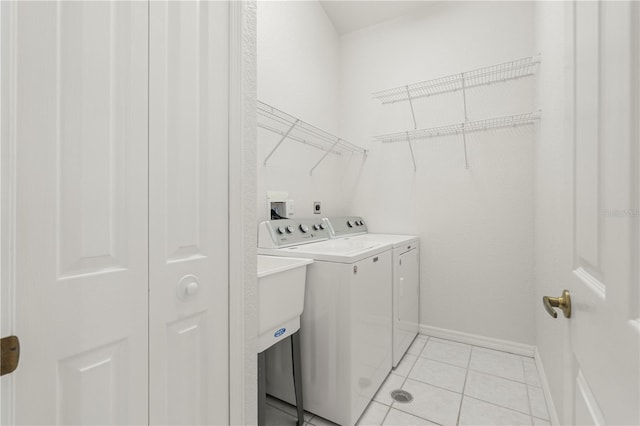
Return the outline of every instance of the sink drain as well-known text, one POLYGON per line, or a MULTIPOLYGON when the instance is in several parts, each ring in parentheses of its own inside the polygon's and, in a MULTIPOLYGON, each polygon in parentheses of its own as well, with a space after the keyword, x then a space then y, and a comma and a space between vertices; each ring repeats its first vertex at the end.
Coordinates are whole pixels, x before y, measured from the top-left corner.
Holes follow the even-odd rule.
POLYGON ((390 392, 391 397, 397 402, 404 403, 409 403, 413 400, 413 396, 408 392, 404 390, 397 389, 390 392))

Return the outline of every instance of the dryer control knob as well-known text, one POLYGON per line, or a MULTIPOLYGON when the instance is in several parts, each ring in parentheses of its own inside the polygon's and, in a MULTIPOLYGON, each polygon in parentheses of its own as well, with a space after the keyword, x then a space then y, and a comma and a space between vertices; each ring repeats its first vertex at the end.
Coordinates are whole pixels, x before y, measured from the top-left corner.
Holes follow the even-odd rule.
POLYGON ((299 227, 300 231, 304 232, 302 233, 307 233, 309 231, 309 227, 308 226, 304 224, 300 224, 299 227))
POLYGON ((354 222, 352 220, 348 220, 347 223, 347 224, 349 227, 353 227, 354 226, 354 222))
POLYGON ((286 232, 289 233, 293 233, 294 229, 293 226, 290 225, 286 227, 286 232))
POLYGON ((280 234, 284 234, 285 233, 285 229, 284 228, 280 226, 280 227, 277 228, 277 232, 280 234))
POLYGON ((321 229, 320 226, 320 224, 314 224, 313 227, 314 231, 315 229, 316 231, 321 229))
POLYGON ((318 225, 320 229, 324 230, 326 227, 324 223, 321 223, 318 225))

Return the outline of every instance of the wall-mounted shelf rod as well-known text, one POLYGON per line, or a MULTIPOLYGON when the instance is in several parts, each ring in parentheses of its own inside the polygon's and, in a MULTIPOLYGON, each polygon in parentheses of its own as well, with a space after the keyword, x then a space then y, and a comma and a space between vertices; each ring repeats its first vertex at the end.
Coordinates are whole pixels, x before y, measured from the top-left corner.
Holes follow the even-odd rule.
POLYGON ((371 95, 385 104, 399 102, 451 92, 467 89, 488 84, 526 77, 535 74, 537 68, 536 65, 540 63, 540 56, 537 55, 516 60, 438 78, 409 85, 401 86, 376 92, 371 95))
POLYGON ((281 136, 278 142, 265 158, 263 163, 266 165, 271 156, 279 149, 284 141, 288 139, 311 146, 320 150, 325 151, 325 153, 310 171, 312 173, 317 166, 330 154, 340 155, 347 152, 352 153, 358 153, 366 155, 366 150, 352 143, 331 134, 287 113, 258 100, 257 105, 257 126, 281 136))
POLYGON ((468 133, 492 129, 521 126, 533 124, 540 119, 541 114, 539 110, 536 112, 526 113, 500 117, 441 126, 404 132, 400 132, 376 136, 373 139, 384 143, 405 142, 409 139, 413 141, 421 139, 464 133, 468 133))

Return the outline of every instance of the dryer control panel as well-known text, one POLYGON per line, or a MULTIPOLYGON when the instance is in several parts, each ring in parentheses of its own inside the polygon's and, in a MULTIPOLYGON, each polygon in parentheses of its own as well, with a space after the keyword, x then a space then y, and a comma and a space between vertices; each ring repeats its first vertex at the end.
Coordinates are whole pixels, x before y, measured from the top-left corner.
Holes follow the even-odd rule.
POLYGON ((324 218, 323 220, 327 225, 332 237, 339 237, 362 234, 369 232, 366 224, 362 218, 358 216, 344 216, 342 217, 338 217, 324 218))
POLYGON ((258 248, 279 248, 319 241, 327 240, 330 236, 327 224, 318 219, 306 219, 288 219, 264 221, 260 223, 258 233, 258 248))

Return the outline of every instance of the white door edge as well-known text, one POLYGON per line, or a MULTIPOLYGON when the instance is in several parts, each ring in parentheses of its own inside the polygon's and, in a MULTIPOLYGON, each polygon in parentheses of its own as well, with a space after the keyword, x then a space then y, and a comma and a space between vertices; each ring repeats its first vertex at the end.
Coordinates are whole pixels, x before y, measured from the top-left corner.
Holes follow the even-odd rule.
MULTIPOLYGON (((15 218, 15 126, 14 107, 9 107, 15 104, 16 71, 14 26, 16 9, 13 2, 3 2, 0 6, 0 44, 1 48, 0 89, 0 188, 1 192, 0 209, 0 280, 1 284, 0 293, 0 333, 2 337, 13 334, 15 329, 15 315, 14 304, 15 282, 14 276, 15 218)), ((14 380, 12 375, 7 375, 1 379, 0 394, 0 424, 15 424, 14 399, 14 380)))

